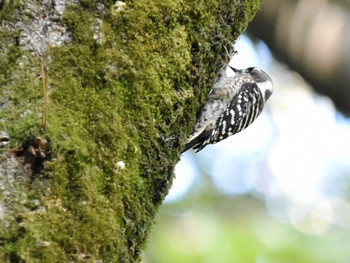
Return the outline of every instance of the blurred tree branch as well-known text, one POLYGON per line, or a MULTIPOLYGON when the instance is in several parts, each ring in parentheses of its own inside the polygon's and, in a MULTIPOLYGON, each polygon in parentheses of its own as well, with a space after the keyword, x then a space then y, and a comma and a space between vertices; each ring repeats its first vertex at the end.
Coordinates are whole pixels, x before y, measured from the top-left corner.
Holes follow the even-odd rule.
POLYGON ((312 84, 316 91, 324 94, 330 97, 334 102, 337 108, 347 114, 350 114, 350 31, 350 13, 342 1, 284 0, 265 0, 262 5, 262 9, 250 25, 250 30, 252 34, 264 40, 278 57, 300 73, 312 84))

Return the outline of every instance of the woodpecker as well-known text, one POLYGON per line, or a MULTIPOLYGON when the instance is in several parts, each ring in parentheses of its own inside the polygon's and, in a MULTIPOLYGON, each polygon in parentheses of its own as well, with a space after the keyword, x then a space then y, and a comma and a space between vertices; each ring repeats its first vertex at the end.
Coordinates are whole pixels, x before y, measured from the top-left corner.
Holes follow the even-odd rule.
POLYGON ((195 128, 195 130, 187 141, 184 152, 192 148, 197 153, 209 144, 214 144, 224 139, 241 131, 249 126, 259 115, 262 111, 266 102, 273 92, 273 84, 269 75, 262 70, 256 67, 250 67, 246 69, 237 69, 228 65, 227 71, 232 71, 230 75, 223 73, 221 75, 209 93, 208 98, 201 110, 195 128))

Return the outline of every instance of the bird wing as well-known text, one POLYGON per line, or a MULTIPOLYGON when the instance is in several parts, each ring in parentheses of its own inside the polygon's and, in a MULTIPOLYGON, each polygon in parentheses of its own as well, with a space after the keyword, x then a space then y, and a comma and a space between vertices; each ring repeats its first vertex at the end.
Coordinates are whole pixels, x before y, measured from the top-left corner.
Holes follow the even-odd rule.
POLYGON ((257 84, 253 83, 244 83, 240 90, 232 100, 230 104, 217 120, 216 124, 211 136, 209 137, 209 141, 205 142, 206 144, 218 142, 228 137, 241 131, 249 126, 259 115, 263 111, 264 103, 263 96, 257 84))

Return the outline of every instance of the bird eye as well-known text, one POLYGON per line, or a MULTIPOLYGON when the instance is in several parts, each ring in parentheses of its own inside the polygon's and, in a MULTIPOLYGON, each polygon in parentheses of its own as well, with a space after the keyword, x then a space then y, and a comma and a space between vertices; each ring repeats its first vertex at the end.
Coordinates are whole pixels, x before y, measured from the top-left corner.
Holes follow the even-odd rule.
POLYGON ((256 68, 252 67, 250 67, 246 69, 246 72, 249 73, 256 68))

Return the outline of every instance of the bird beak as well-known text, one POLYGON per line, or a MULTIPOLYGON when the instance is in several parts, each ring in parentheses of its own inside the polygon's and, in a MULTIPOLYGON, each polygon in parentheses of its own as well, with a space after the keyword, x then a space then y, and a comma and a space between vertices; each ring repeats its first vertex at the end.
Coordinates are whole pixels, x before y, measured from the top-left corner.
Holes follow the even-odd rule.
POLYGON ((229 65, 229 66, 236 74, 239 70, 229 65))

